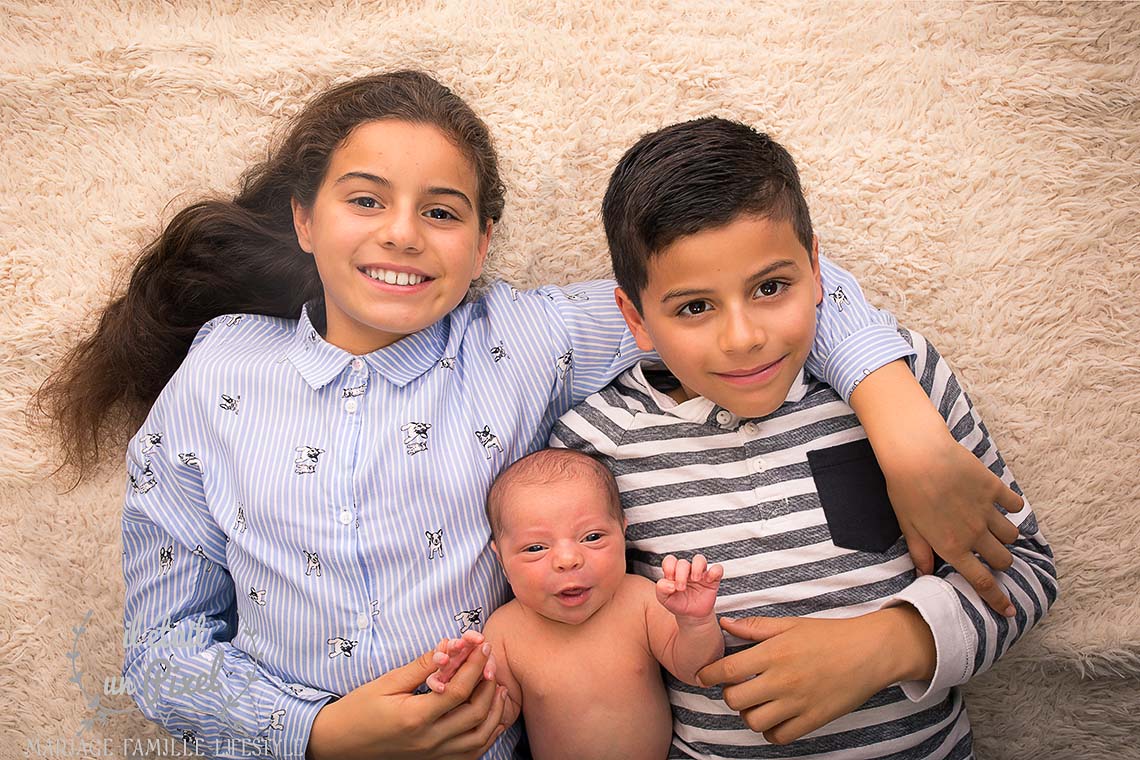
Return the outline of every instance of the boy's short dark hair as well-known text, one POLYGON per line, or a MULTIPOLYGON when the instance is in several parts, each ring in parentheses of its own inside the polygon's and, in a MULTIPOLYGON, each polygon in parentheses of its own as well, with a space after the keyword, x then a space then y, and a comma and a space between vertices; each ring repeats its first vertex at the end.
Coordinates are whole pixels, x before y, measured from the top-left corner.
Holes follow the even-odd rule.
POLYGON ((611 515, 620 523, 624 518, 618 488, 613 474, 607 466, 593 457, 578 450, 558 448, 547 448, 532 453, 518 460, 501 472, 493 483, 487 497, 486 511, 493 538, 497 540, 502 532, 502 502, 507 498, 510 486, 515 484, 538 485, 569 480, 579 480, 604 492, 611 515))
POLYGON ((810 216, 795 164, 788 151, 768 136, 744 124, 712 116, 673 125, 645 135, 622 156, 610 179, 601 210, 616 280, 640 312, 642 292, 648 283, 647 266, 651 258, 680 238, 728 224, 743 213, 780 221, 790 220, 800 243, 811 254, 813 233, 810 216))

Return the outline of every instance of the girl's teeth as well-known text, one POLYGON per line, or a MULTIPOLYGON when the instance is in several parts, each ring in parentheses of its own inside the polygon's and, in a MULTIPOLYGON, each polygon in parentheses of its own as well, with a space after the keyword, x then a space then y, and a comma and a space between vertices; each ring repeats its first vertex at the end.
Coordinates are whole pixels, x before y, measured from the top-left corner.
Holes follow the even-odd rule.
POLYGON ((407 286, 412 285, 416 285, 426 279, 422 276, 405 272, 396 272, 379 269, 369 269, 364 271, 372 278, 393 285, 407 286))

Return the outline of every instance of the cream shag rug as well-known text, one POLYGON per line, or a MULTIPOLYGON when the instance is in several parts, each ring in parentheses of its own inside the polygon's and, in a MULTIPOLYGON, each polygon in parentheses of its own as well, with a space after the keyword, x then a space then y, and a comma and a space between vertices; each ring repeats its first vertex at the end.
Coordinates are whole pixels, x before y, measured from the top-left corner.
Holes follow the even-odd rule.
POLYGON ((313 91, 345 78, 394 67, 426 67, 472 102, 497 136, 509 189, 507 213, 493 243, 491 273, 525 286, 606 275, 608 267, 598 210, 605 182, 618 157, 642 133, 674 121, 717 112, 768 130, 797 156, 824 249, 858 275, 870 299, 933 339, 958 367, 1054 544, 1062 579, 1062 598, 1044 623, 968 691, 980 758, 1140 758, 1140 434, 1140 125, 1140 4, 817 3, 570 1, 299 4, 96 0, 89 2, 4 2, 0 18, 0 407, 0 521, 2 525, 0 635, 0 758, 25 757, 29 744, 75 740, 55 756, 84 757, 82 739, 118 757, 161 734, 119 697, 103 696, 103 679, 118 673, 121 654, 120 502, 125 484, 117 456, 95 480, 68 494, 55 479, 52 440, 25 424, 27 398, 117 285, 116 276, 175 209, 207 192, 230 190, 243 167, 262 155, 270 135, 313 91))

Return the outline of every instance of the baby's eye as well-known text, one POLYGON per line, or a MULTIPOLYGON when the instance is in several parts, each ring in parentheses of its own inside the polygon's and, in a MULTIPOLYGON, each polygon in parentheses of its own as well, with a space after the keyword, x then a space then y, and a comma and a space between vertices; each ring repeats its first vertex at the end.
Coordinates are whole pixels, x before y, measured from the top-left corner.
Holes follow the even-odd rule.
POLYGON ((443 208, 431 208, 425 214, 430 218, 437 220, 453 220, 458 218, 455 215, 443 208))
POLYGON ((349 200, 349 204, 357 205, 362 208, 372 209, 379 208, 379 202, 374 198, 366 196, 354 198, 349 200))
POLYGON ((537 545, 531 545, 524 548, 523 551, 527 553, 534 553, 541 552, 544 547, 536 544, 537 545))
POLYGON ((778 280, 771 280, 761 283, 756 290, 756 296, 771 297, 779 294, 787 287, 788 283, 778 280))
POLYGON ((683 316, 695 316, 704 313, 708 307, 707 302, 698 300, 687 303, 681 307, 679 314, 683 316))
POLYGON ((584 541, 591 542, 598 541, 604 536, 599 532, 591 532, 585 536, 584 541))

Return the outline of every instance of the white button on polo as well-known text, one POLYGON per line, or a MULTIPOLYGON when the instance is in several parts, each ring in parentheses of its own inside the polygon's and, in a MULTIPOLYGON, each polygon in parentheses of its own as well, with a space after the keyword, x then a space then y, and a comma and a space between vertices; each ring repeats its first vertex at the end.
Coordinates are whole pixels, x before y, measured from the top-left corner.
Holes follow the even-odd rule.
POLYGON ((731 423, 733 418, 732 414, 726 410, 722 410, 716 413, 715 419, 719 425, 727 425, 731 423))
POLYGON ((339 521, 344 525, 349 525, 353 519, 353 515, 351 510, 347 508, 341 510, 339 517, 339 521))
POLYGON ((350 398, 345 401, 344 407, 347 412, 351 414, 356 412, 358 408, 358 402, 356 398, 350 398))
POLYGON ((354 358, 351 364, 352 369, 356 371, 361 371, 364 367, 364 361, 359 358, 354 358))
POLYGON ((743 428, 746 434, 751 435, 756 435, 758 431, 758 427, 755 422, 746 422, 743 428))
POLYGON ((357 627, 362 630, 369 629, 371 620, 369 615, 365 613, 359 613, 356 619, 357 627))

